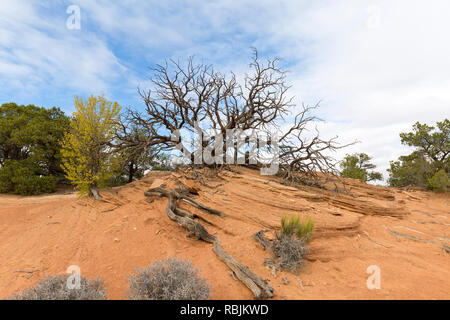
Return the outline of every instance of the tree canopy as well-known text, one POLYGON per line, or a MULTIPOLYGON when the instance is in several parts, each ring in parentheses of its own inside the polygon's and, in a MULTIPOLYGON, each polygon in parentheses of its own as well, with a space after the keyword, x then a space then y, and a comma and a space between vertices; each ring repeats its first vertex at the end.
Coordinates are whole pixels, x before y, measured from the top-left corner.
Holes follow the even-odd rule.
POLYGON ((14 103, 7 103, 0 106, 0 192, 9 192, 27 195, 45 192, 53 192, 56 188, 56 183, 63 173, 60 167, 61 159, 60 151, 62 138, 69 125, 69 120, 59 108, 46 109, 32 105, 18 105, 14 103))
POLYGON ((415 152, 425 157, 427 161, 431 162, 440 169, 445 169, 446 165, 448 171, 450 148, 450 121, 447 119, 441 122, 437 122, 436 127, 425 124, 422 124, 418 122, 415 123, 411 132, 400 133, 401 141, 404 144, 415 148, 415 152))
POLYGON ((417 122, 412 126, 412 132, 400 133, 401 142, 404 144, 414 148, 414 151, 408 155, 399 157, 398 161, 391 161, 389 170, 390 175, 388 181, 391 186, 398 186, 415 185, 441 191, 448 189, 448 178, 450 167, 450 161, 449 157, 450 151, 450 121, 447 119, 436 123, 436 126, 431 126, 417 122), (439 181, 442 182, 440 186, 436 185, 439 181))
POLYGON ((382 175, 380 172, 368 171, 376 168, 376 166, 370 162, 372 158, 364 153, 357 153, 350 155, 346 155, 340 166, 342 170, 340 173, 341 177, 359 179, 365 181, 382 180, 382 175))
POLYGON ((86 100, 80 97, 75 97, 75 110, 70 125, 70 130, 64 135, 62 153, 63 157, 62 166, 68 178, 76 187, 80 191, 80 195, 88 195, 95 192, 95 187, 100 187, 104 186, 106 181, 117 174, 120 168, 120 155, 112 152, 111 142, 117 127, 121 108, 117 102, 112 103, 103 96, 91 96, 86 100))

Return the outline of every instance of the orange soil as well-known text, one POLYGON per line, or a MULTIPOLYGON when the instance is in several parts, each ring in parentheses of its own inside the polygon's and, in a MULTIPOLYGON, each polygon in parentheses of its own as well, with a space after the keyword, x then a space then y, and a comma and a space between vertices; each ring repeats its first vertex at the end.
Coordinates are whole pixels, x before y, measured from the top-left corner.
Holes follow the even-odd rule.
POLYGON ((77 198, 75 194, 65 194, 29 197, 0 195, 0 299, 35 284, 46 276, 64 273, 70 265, 79 265, 83 276, 89 278, 99 277, 105 282, 109 299, 126 299, 129 274, 137 267, 145 267, 153 261, 176 255, 191 260, 212 285, 212 299, 252 299, 252 293, 241 283, 233 279, 227 266, 216 257, 210 244, 185 237, 188 232, 170 220, 165 213, 167 198, 159 198, 150 204, 143 193, 150 187, 165 183, 172 188, 176 179, 199 190, 197 200, 226 214, 225 219, 200 211, 184 203, 182 207, 196 213, 210 223, 203 223, 209 232, 220 237, 224 248, 237 260, 249 266, 252 271, 266 279, 274 289, 275 299, 450 299, 450 256, 439 243, 450 245, 450 195, 373 186, 348 179, 353 196, 325 192, 311 188, 296 189, 279 184, 274 177, 260 176, 258 171, 240 169, 240 174, 225 171, 220 174, 222 181, 208 180, 209 184, 225 183, 215 190, 186 179, 175 173, 152 172, 143 179, 125 186, 101 191, 105 202, 77 198), (288 272, 273 272, 263 265, 264 258, 271 256, 253 240, 253 234, 261 229, 278 230, 281 215, 300 214, 313 218, 316 224, 310 252, 298 276, 288 272), (381 273, 381 290, 369 290, 366 285, 367 268, 372 265, 380 266, 381 273), (392 235, 388 230, 435 242, 420 242, 392 235))

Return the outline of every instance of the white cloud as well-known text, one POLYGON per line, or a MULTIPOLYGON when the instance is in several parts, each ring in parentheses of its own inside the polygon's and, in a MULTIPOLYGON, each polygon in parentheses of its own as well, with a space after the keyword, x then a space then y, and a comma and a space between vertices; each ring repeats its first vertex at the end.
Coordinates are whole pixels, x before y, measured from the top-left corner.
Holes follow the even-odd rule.
POLYGON ((48 90, 55 92, 59 90, 70 91, 71 98, 76 94, 95 93, 93 94, 109 93, 111 82, 126 74, 127 70, 103 41, 90 32, 67 30, 65 20, 68 16, 65 11, 61 9, 61 14, 51 15, 41 6, 25 1, 15 1, 13 2, 2 2, 0 9, 0 28, 2 32, 0 39, 0 82, 3 90, 9 90, 12 99, 16 99, 20 96, 43 94, 48 90))
POLYGON ((363 151, 374 157, 374 162, 385 172, 390 160, 411 151, 400 145, 399 132, 410 130, 412 124, 417 121, 433 124, 449 116, 450 96, 450 58, 450 42, 446 41, 447 33, 450 28, 450 21, 447 17, 450 10, 450 3, 443 1, 424 2, 420 1, 377 1, 375 7, 362 1, 345 1, 314 8, 304 15, 306 19, 296 29, 298 36, 311 45, 305 48, 307 65, 306 71, 301 64, 292 77, 295 84, 294 90, 310 104, 323 99, 320 115, 331 123, 323 129, 326 134, 338 133, 345 140, 357 139, 362 142, 345 151, 363 151), (370 28, 367 23, 374 12, 379 13, 377 26, 370 28))
POLYGON ((181 58, 194 54, 199 58, 216 65, 219 70, 235 70, 238 74, 246 71, 251 46, 257 47, 263 57, 277 55, 283 59, 282 63, 290 69, 289 80, 293 85, 292 91, 299 104, 303 101, 312 105, 322 99, 318 115, 327 121, 321 128, 326 136, 338 134, 345 141, 357 139, 363 142, 343 152, 363 151, 374 157, 374 162, 384 170, 398 155, 409 151, 400 144, 399 133, 409 129, 415 121, 433 123, 449 116, 450 94, 450 43, 448 39, 450 3, 446 0, 422 1, 418 0, 374 1, 349 0, 299 1, 193 1, 147 2, 128 0, 118 2, 81 0, 72 2, 81 6, 82 18, 82 31, 77 33, 64 29, 66 15, 53 14, 43 20, 39 15, 41 7, 32 6, 28 0, 1 2, 0 10, 0 85, 31 87, 38 91, 45 84, 82 90, 100 90, 116 94, 114 84, 121 83, 120 92, 124 95, 136 95, 135 86, 148 76, 145 66, 161 62, 165 58, 181 58), (119 60, 118 56, 126 56, 127 60, 119 60))
MULTIPOLYGON (((358 2, 353 8, 351 15, 332 17, 322 13, 320 19, 309 21, 309 25, 316 25, 322 31, 318 32, 320 41, 311 40, 317 44, 313 51, 307 54, 315 57, 315 61, 308 65, 308 71, 297 78, 297 86, 307 97, 318 96, 324 99, 324 106, 330 118, 341 121, 350 119, 369 125, 380 125, 409 119, 433 121, 443 117, 450 101, 450 93, 447 89, 450 84, 450 79, 447 75, 450 70, 450 43, 444 39, 444 32, 450 28, 450 23, 446 17, 450 9, 450 3, 442 1, 430 3, 407 1, 385 2, 378 2, 380 27, 369 29, 365 23, 368 18, 365 9, 370 8, 358 2), (340 27, 336 28, 328 23, 324 26, 320 24, 323 19, 333 19, 340 27), (341 24, 339 19, 345 19, 341 24)), ((331 6, 330 12, 340 12, 331 6)), ((308 38, 307 32, 301 36, 308 38)))

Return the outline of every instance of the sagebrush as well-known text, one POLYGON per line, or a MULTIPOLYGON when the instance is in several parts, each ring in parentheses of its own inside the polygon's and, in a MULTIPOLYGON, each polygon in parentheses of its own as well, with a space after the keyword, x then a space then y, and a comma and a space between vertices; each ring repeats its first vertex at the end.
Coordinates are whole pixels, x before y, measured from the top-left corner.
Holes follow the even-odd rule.
POLYGON ((274 258, 269 260, 268 262, 277 268, 279 268, 294 272, 303 265, 303 258, 309 250, 309 243, 312 236, 314 225, 314 221, 310 218, 301 219, 301 217, 297 215, 288 217, 284 215, 281 219, 281 232, 276 235, 275 239, 271 241, 271 249, 274 255, 274 258))
POLYGON ((309 247, 307 243, 305 238, 300 238, 296 236, 290 236, 282 234, 274 240, 272 250, 276 259, 276 266, 286 270, 296 272, 303 264, 303 257, 309 252, 309 247))
POLYGON ((200 277, 197 269, 195 269, 190 261, 179 260, 176 258, 171 258, 164 260, 155 262, 144 269, 137 268, 133 275, 130 277, 129 298, 133 300, 203 300, 209 298, 210 288, 206 280, 200 277))
POLYGON ((82 277, 81 278, 80 288, 69 289, 67 283, 69 275, 58 275, 56 276, 49 276, 44 280, 43 280, 33 287, 29 288, 8 298, 11 300, 105 300, 107 294, 103 282, 98 279, 88 280, 82 277))

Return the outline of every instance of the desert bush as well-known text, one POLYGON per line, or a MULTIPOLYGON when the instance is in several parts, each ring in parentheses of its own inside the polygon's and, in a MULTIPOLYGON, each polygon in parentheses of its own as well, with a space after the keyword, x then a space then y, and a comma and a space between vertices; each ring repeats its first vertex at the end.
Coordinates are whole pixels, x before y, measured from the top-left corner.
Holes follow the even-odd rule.
POLYGON ((440 170, 434 174, 432 178, 428 179, 428 184, 427 182, 428 187, 434 191, 439 192, 443 192, 447 191, 449 186, 450 186, 450 182, 449 178, 444 169, 440 170))
POLYGON ((55 276, 50 276, 33 287, 25 290, 8 298, 11 300, 104 300, 106 297, 106 292, 103 283, 98 279, 92 280, 88 280, 82 277, 81 278, 81 287, 78 289, 69 289, 67 286, 67 282, 69 275, 59 275, 55 276))
POLYGON ((130 277, 129 298, 133 300, 195 300, 208 299, 210 288, 205 279, 199 277, 197 268, 196 270, 190 261, 183 261, 176 258, 170 258, 165 260, 154 262, 145 269, 137 268, 134 274, 130 277))
POLYGON ((289 217, 283 216, 281 219, 281 231, 282 235, 288 236, 292 236, 295 234, 298 238, 303 239, 308 242, 311 240, 312 234, 314 226, 314 222, 311 218, 307 218, 303 220, 298 216, 293 216, 289 217))
POLYGON ((311 239, 314 226, 313 220, 309 218, 302 220, 299 215, 289 217, 283 216, 281 219, 281 231, 271 243, 272 248, 271 249, 274 255, 274 258, 269 260, 268 262, 277 268, 285 269, 291 271, 295 271, 302 266, 304 255, 308 252, 309 248, 308 243, 311 239))
POLYGON ((290 271, 296 271, 303 263, 303 259, 304 255, 308 252, 309 248, 305 238, 300 238, 292 235, 290 236, 284 234, 280 234, 273 242, 273 246, 272 250, 276 259, 277 266, 290 271))
POLYGON ((11 193, 25 196, 37 194, 55 192, 57 188, 58 177, 51 175, 46 176, 42 175, 38 175, 39 169, 30 159, 23 160, 6 160, 4 166, 0 168, 0 193, 11 193))

